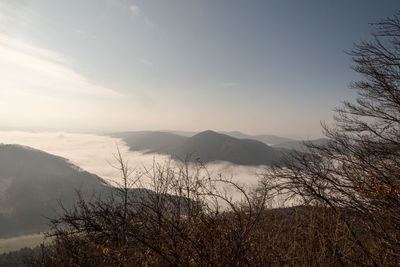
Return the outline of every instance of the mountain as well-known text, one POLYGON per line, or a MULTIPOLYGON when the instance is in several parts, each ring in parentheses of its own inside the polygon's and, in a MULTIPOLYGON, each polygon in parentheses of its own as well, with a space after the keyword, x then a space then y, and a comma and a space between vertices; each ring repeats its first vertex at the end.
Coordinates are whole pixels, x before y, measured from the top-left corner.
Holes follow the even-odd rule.
POLYGON ((193 157, 198 158, 203 162, 222 161, 226 161, 242 165, 270 165, 274 162, 279 160, 282 155, 282 152, 256 140, 235 138, 227 135, 208 130, 195 135, 192 137, 187 139, 185 143, 184 143, 175 150, 175 155, 182 159, 188 155, 193 155, 193 157))
POLYGON ((294 141, 284 142, 273 146, 273 147, 278 148, 282 148, 291 150, 295 150, 303 152, 306 152, 307 148, 306 149, 305 143, 310 143, 316 145, 324 145, 328 144, 329 140, 330 139, 324 138, 320 138, 318 139, 303 141, 294 141))
POLYGON ((172 154, 176 148, 186 141, 189 138, 168 132, 154 131, 140 131, 138 132, 131 132, 115 133, 110 135, 113 137, 122 138, 126 144, 130 147, 131 150, 137 150, 142 151, 144 150, 150 153, 172 154))
POLYGON ((286 142, 296 141, 293 139, 272 135, 250 135, 244 134, 238 131, 232 131, 230 132, 222 132, 220 133, 225 134, 236 138, 243 139, 251 139, 256 140, 260 142, 262 142, 268 145, 274 145, 286 142))
POLYGON ((141 150, 150 153, 158 153, 170 155, 177 159, 184 160, 189 156, 192 161, 198 159, 203 162, 222 161, 226 161, 243 165, 270 165, 274 162, 278 161, 284 152, 282 149, 276 149, 256 140, 246 139, 239 139, 223 134, 208 130, 197 134, 191 137, 186 137, 173 134, 169 132, 130 132, 113 134, 112 136, 122 138, 132 150, 141 150))
MULTIPOLYGON (((192 137, 199 132, 179 131, 129 131, 131 132, 113 133, 109 133, 105 135, 115 137, 124 138, 126 142, 131 142, 133 146, 142 147, 142 142, 147 142, 149 135, 153 135, 154 139, 152 140, 163 140, 167 138, 173 138, 177 139, 180 137, 192 137), (144 140, 139 140, 140 136, 144 138, 144 140)), ((271 146, 277 145, 283 143, 297 141, 293 139, 289 138, 272 135, 248 135, 238 131, 231 131, 229 132, 219 132, 219 133, 240 139, 250 139, 259 141, 271 146)), ((166 140, 164 141, 170 142, 170 140, 166 140)), ((144 147, 148 147, 147 143, 144 147)))
POLYGON ((199 132, 185 131, 166 131, 164 132, 169 132, 174 134, 187 137, 191 137, 197 134, 199 132))
POLYGON ((18 145, 8 145, 0 144, 0 238, 11 237, 26 234, 30 234, 48 230, 48 219, 45 217, 52 217, 59 208, 59 200, 66 207, 70 207, 77 199, 77 195, 75 190, 80 190, 83 196, 92 196, 94 193, 103 192, 109 188, 103 180, 99 177, 82 170, 68 162, 66 159, 31 148, 18 145))

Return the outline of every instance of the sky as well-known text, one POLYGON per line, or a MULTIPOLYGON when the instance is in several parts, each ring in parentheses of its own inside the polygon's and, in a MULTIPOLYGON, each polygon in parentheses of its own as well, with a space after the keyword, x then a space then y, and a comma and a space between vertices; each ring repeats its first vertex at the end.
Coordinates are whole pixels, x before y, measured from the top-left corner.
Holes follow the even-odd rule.
POLYGON ((355 42, 370 38, 371 27, 368 23, 393 15, 400 7, 399 1, 345 0, 330 1, 312 0, 297 1, 239 0, 202 1, 198 0, 84 0, 0 0, 0 129, 88 132, 139 130, 169 130, 200 131, 208 129, 223 131, 237 130, 249 134, 273 134, 301 139, 321 137, 320 121, 332 122, 333 108, 339 106, 343 100, 354 99, 357 93, 347 88, 349 83, 359 78, 351 69, 351 60, 345 52, 350 50, 355 42))

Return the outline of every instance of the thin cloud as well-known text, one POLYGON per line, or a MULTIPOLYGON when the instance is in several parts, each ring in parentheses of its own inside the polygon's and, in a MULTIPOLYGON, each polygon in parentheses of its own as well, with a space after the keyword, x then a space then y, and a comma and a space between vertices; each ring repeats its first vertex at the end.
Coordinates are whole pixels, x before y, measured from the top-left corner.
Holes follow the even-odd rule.
POLYGON ((51 61, 60 63, 65 64, 67 60, 60 55, 54 52, 33 46, 26 43, 22 41, 4 34, 0 34, 0 46, 7 48, 8 50, 43 59, 44 60, 51 60, 51 61))
POLYGON ((0 69, 0 75, 2 78, 2 87, 9 90, 20 91, 50 92, 59 91, 69 94, 94 96, 99 97, 122 97, 123 95, 111 89, 96 84, 77 72, 71 67, 66 58, 55 52, 32 45, 20 40, 4 34, 0 34, 0 65, 5 67, 0 69))
POLYGON ((130 10, 133 15, 139 15, 140 11, 140 9, 137 5, 131 4, 130 6, 130 10))

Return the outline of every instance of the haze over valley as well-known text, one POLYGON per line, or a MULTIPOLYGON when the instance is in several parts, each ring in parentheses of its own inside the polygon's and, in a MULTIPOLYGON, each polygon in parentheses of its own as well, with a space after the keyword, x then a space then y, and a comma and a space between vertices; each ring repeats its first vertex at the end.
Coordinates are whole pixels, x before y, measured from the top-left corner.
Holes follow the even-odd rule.
POLYGON ((400 133, 400 2, 396 0, 379 1, 257 0, 251 1, 211 0, 0 0, 0 266, 354 266, 400 266, 400 133))
MULTIPOLYGON (((187 159, 195 164, 199 162, 204 163, 209 175, 216 177, 222 175, 246 186, 255 186, 259 177, 269 165, 289 151, 278 147, 274 148, 254 139, 241 139, 209 130, 197 133, 190 137, 167 132, 148 131, 117 133, 106 135, 83 134, 60 132, 40 132, 0 131, 0 188, 0 230, 0 238, 8 238, 20 235, 34 234, 49 230, 47 220, 60 212, 60 202, 68 209, 78 200, 76 190, 80 191, 86 199, 100 194, 107 195, 111 186, 119 186, 123 184, 120 171, 114 167, 117 163, 115 156, 119 151, 134 172, 133 175, 152 168, 153 164, 168 164, 179 167, 187 159)), ((133 188, 148 186, 145 181, 139 185, 132 185, 133 188)), ((273 136, 278 141, 287 139, 273 136)), ((235 192, 231 190, 232 195, 235 199, 235 192)))
MULTIPOLYGON (((154 159, 158 162, 164 162, 170 160, 170 156, 173 156, 177 149, 183 150, 180 155, 176 155, 182 160, 187 156, 191 156, 194 160, 198 158, 202 162, 206 162, 213 166, 220 164, 225 165, 247 165, 249 170, 253 168, 249 166, 266 165, 273 162, 265 161, 265 153, 269 153, 273 151, 272 155, 278 159, 280 151, 280 148, 275 149, 255 140, 251 141, 250 149, 261 150, 261 155, 256 155, 254 163, 244 155, 242 158, 251 162, 235 162, 234 158, 224 158, 230 151, 221 151, 221 147, 209 146, 205 155, 196 155, 197 150, 204 149, 203 139, 201 135, 199 144, 181 144, 190 138, 166 132, 156 132, 148 131, 140 132, 118 133, 108 135, 82 134, 59 132, 43 132, 0 131, 0 137, 3 144, 18 144, 45 151, 45 152, 66 158, 72 163, 87 171, 94 173, 107 180, 112 182, 119 176, 118 172, 110 165, 114 159, 113 155, 117 152, 118 147, 121 152, 129 161, 131 166, 147 166, 151 165, 154 159), (216 154, 217 150, 222 153, 212 158, 206 158, 211 154, 216 154), (225 163, 219 163, 219 161, 225 161, 225 163), (122 137, 117 139, 116 135, 122 137), (179 146, 184 145, 183 149, 179 146)), ((222 137, 222 140, 215 140, 223 145, 228 141, 228 144, 233 141, 233 149, 236 149, 235 145, 242 145, 243 140, 237 139, 210 131, 205 131, 203 135, 211 134, 211 137, 222 137)), ((238 153, 248 153, 245 151, 238 151, 238 153)), ((244 141, 246 146, 248 141, 244 141)))

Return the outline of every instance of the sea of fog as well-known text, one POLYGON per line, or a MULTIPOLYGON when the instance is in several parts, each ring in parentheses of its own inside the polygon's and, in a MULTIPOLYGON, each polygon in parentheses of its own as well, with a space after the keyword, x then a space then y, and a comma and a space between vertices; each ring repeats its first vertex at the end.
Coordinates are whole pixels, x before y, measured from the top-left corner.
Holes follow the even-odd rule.
MULTIPOLYGON (((137 172, 139 172, 145 168, 151 168, 154 162, 161 164, 179 165, 179 162, 175 162, 169 156, 157 154, 151 154, 134 151, 130 151, 128 146, 120 139, 101 135, 60 132, 35 132, 13 131, 0 131, 0 143, 9 144, 17 144, 27 146, 47 152, 67 159, 72 163, 85 170, 101 177, 109 183, 114 185, 122 183, 120 172, 112 166, 117 164, 114 156, 119 149, 124 159, 128 161, 129 167, 137 172)), ((207 163, 206 167, 208 172, 211 176, 216 177, 220 174, 226 178, 232 178, 234 181, 249 187, 256 185, 260 174, 265 170, 266 166, 259 166, 257 167, 236 165, 226 162, 207 163)), ((238 194, 229 188, 224 188, 234 195, 238 194)))

